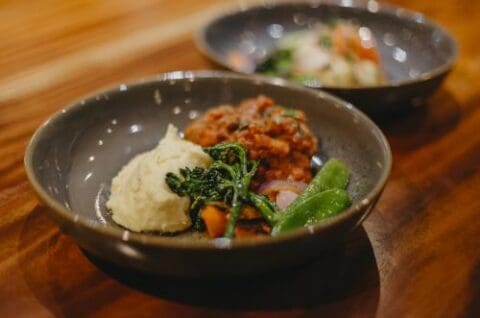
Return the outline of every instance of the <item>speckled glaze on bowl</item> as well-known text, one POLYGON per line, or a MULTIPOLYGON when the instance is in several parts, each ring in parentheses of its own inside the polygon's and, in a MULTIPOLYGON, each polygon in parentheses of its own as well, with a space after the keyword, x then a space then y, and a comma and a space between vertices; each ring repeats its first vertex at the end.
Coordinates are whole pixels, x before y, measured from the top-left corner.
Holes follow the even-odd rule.
POLYGON ((329 1, 287 2, 257 6, 235 12, 231 12, 214 19, 198 32, 196 39, 197 45, 203 53, 217 63, 229 69, 243 73, 252 73, 256 65, 274 50, 276 42, 286 33, 312 27, 318 22, 327 22, 337 18, 348 19, 370 30, 371 35, 376 39, 380 53, 382 66, 388 78, 388 83, 383 86, 351 88, 325 86, 321 88, 347 100, 369 114, 380 114, 404 109, 410 106, 419 106, 436 90, 453 66, 457 58, 458 50, 454 38, 445 30, 419 13, 373 1, 359 1, 327 0, 329 1), (248 62, 245 67, 239 68, 232 65, 228 58, 228 54, 233 51, 240 52, 248 62))
POLYGON ((73 104, 56 113, 37 130, 27 148, 25 159, 27 175, 38 194, 50 208, 50 213, 64 231, 72 236, 82 248, 96 256, 118 264, 146 272, 179 277, 218 277, 256 273, 297 264, 319 255, 322 246, 330 244, 343 237, 364 219, 379 197, 390 172, 391 160, 389 145, 381 132, 372 121, 351 105, 325 93, 291 84, 283 80, 255 76, 249 77, 231 73, 205 71, 168 73, 132 84, 122 84, 112 89, 97 93, 73 104), (243 240, 207 239, 197 235, 187 234, 171 237, 130 232, 112 222, 105 207, 112 178, 136 154, 153 148, 165 132, 168 123, 173 123, 181 128, 207 109, 222 103, 234 103, 258 94, 266 94, 281 104, 305 110, 314 133, 321 138, 321 157, 336 157, 344 160, 351 169, 353 176, 348 189, 355 203, 345 212, 308 229, 301 229, 276 237, 261 237, 243 240))

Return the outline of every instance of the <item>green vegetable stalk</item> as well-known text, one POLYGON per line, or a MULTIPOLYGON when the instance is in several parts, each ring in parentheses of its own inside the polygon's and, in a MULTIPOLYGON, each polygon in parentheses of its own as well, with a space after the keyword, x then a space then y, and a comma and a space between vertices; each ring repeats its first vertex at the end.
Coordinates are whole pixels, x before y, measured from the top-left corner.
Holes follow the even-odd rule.
POLYGON ((289 77, 291 73, 293 66, 293 50, 285 48, 286 49, 280 49, 276 51, 267 59, 259 65, 257 67, 256 72, 263 73, 267 75, 285 77, 289 77))
POLYGON ((193 169, 186 168, 180 170, 180 177, 170 172, 166 177, 166 182, 172 191, 181 196, 189 196, 191 200, 190 213, 196 229, 201 230, 201 220, 198 216, 200 209, 209 202, 222 201, 231 208, 224 236, 228 238, 233 237, 236 224, 243 204, 253 205, 273 228, 272 235, 283 233, 296 228, 310 225, 341 212, 351 203, 348 194, 345 190, 350 176, 348 169, 341 161, 333 159, 327 162, 317 174, 303 193, 299 195, 285 211, 279 212, 276 206, 265 196, 254 193, 249 190, 251 181, 257 170, 258 161, 248 160, 245 150, 239 145, 232 143, 223 143, 204 149, 215 161, 206 169, 197 167, 193 169))
POLYGON ((182 169, 180 172, 181 177, 169 172, 166 177, 166 182, 172 191, 181 196, 189 195, 192 203, 190 209, 191 216, 194 221, 196 229, 200 229, 201 221, 197 214, 203 205, 213 201, 222 201, 232 208, 231 209, 224 237, 233 238, 236 223, 240 214, 242 205, 249 204, 255 207, 263 216, 267 222, 273 221, 276 209, 275 205, 265 197, 254 193, 249 190, 251 181, 258 167, 258 161, 248 160, 244 148, 237 144, 231 143, 223 143, 204 149, 215 161, 206 169, 201 168, 189 169, 182 169))

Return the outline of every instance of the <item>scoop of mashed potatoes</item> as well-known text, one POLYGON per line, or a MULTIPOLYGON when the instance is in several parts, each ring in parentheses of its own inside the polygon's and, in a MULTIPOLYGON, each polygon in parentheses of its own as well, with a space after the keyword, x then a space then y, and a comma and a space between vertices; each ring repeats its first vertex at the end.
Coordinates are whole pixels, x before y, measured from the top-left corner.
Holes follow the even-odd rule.
POLYGON ((204 152, 200 146, 178 137, 178 130, 174 125, 169 125, 165 136, 155 149, 138 155, 127 164, 112 181, 111 194, 107 204, 113 215, 113 220, 119 224, 133 231, 158 231, 166 233, 171 233, 184 230, 192 226, 188 211, 190 203, 188 197, 180 197, 171 191, 165 181, 165 177, 168 172, 178 173, 179 169, 187 167, 207 167, 211 162, 211 158, 204 152))

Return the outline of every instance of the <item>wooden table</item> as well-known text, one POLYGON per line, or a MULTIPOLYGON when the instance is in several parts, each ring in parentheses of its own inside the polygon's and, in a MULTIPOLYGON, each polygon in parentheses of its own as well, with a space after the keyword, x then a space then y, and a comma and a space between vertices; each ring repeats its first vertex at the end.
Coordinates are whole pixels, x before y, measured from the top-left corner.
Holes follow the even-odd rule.
POLYGON ((427 107, 382 124, 393 150, 395 164, 383 197, 352 243, 339 248, 314 264, 272 278, 221 285, 180 283, 173 281, 156 282, 97 263, 101 270, 84 255, 70 238, 62 234, 47 216, 46 209, 40 204, 26 179, 23 164, 25 145, 35 129, 51 114, 67 103, 93 90, 156 73, 182 69, 203 69, 215 67, 197 52, 191 34, 205 19, 226 7, 244 6, 250 1, 202 0, 102 0, 69 1, 55 0, 2 0, 0 7, 0 317, 96 316, 155 317, 332 317, 336 316, 423 317, 480 317, 480 69, 479 42, 480 1, 462 0, 443 0, 429 1, 397 0, 392 2, 424 13, 446 26, 457 38, 462 49, 458 65, 427 107))

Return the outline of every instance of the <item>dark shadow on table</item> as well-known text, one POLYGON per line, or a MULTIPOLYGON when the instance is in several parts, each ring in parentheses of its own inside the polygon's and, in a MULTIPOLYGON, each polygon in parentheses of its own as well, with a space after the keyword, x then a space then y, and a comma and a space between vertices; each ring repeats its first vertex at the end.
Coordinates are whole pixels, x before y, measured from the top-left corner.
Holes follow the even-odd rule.
POLYGON ((371 244, 363 228, 359 228, 352 235, 347 243, 332 247, 330 250, 322 252, 320 257, 312 263, 295 268, 256 276, 215 281, 209 280, 198 280, 188 281, 148 275, 121 268, 88 255, 89 259, 93 262, 103 271, 128 286, 158 297, 186 304, 195 305, 204 307, 235 310, 277 310, 318 307, 323 304, 334 303, 350 297, 355 298, 357 294, 363 294, 367 299, 373 315, 377 307, 379 295, 379 275, 371 244))
POLYGON ((127 287, 142 291, 160 298, 186 304, 204 307, 238 311, 309 309, 315 317, 319 314, 330 316, 342 313, 362 312, 364 316, 374 316, 378 306, 380 289, 379 273, 371 244, 365 231, 361 226, 349 236, 346 243, 333 246, 328 250, 319 252, 319 258, 315 261, 299 267, 265 275, 218 281, 190 281, 152 276, 128 270, 88 256, 104 273, 97 270, 83 256, 71 238, 60 234, 47 215, 46 207, 36 207, 26 219, 19 237, 18 249, 29 251, 17 260, 25 282, 34 296, 54 315, 59 317, 76 315, 84 316, 129 293, 128 289, 111 281, 108 277, 112 277, 127 287))
POLYGON ((480 293, 480 260, 479 260, 473 270, 470 281, 471 290, 470 294, 473 297, 469 301, 466 308, 465 313, 465 317, 480 317, 480 302, 478 296, 480 293))

